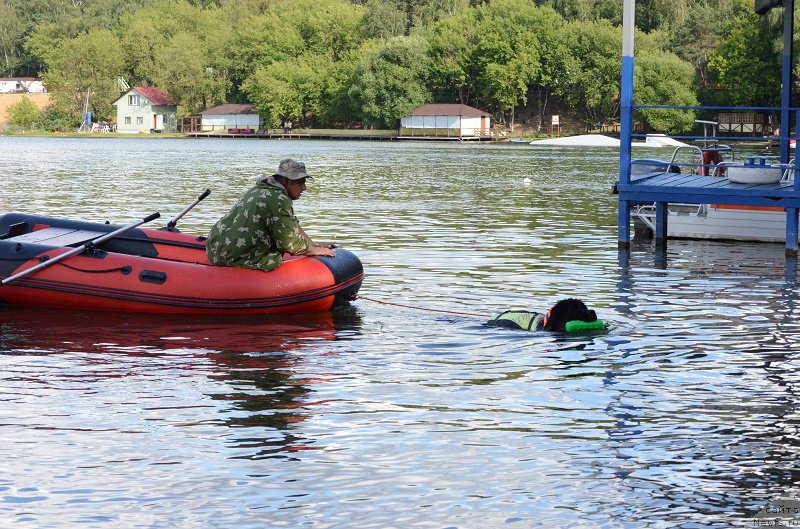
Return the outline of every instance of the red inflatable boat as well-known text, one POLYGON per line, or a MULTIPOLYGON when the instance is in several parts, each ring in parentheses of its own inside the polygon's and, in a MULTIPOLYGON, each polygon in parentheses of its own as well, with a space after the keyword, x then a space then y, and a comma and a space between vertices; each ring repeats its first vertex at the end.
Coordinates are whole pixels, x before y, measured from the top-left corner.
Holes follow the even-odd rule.
POLYGON ((335 257, 291 257, 271 272, 209 265, 205 251, 205 238, 183 233, 137 227, 156 215, 129 227, 123 227, 16 213, 0 215, 0 302, 19 305, 98 310, 161 313, 212 314, 255 314, 317 312, 329 310, 333 305, 354 299, 363 280, 363 267, 358 258, 350 252, 338 247, 335 257))

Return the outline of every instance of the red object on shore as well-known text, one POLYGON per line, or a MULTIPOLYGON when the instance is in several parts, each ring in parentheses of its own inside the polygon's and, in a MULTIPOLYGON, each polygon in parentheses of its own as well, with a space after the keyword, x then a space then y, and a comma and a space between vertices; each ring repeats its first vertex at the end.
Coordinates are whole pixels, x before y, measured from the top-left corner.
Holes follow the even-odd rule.
MULTIPOLYGON (((205 237, 176 232, 138 228, 108 240, 97 246, 9 282, 0 287, 0 302, 17 305, 113 311, 191 314, 253 314, 325 312, 337 304, 354 299, 363 280, 363 268, 358 258, 348 250, 338 249, 336 257, 290 257, 275 270, 268 272, 257 270, 209 265, 205 251, 205 237)), ((5 279, 115 230, 117 226, 14 213, 0 216, 0 279, 5 279)))

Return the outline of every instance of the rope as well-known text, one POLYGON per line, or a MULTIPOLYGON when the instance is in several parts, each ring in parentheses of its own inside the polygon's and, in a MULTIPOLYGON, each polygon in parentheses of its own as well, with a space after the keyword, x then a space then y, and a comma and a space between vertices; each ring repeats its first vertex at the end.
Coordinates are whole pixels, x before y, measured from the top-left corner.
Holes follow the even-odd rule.
POLYGON ((360 295, 356 295, 356 299, 361 299, 381 304, 425 311, 426 311, 443 313, 488 318, 489 316, 483 314, 479 314, 467 312, 428 308, 404 304, 389 302, 376 299, 360 295))
POLYGON ((126 270, 130 273, 130 266, 123 266, 114 268, 104 269, 84 269, 80 268, 60 262, 58 262, 59 265, 76 271, 87 273, 98 273, 125 272, 126 270))
MULTIPOLYGON (((124 272, 130 268, 128 266, 124 266, 106 269, 95 270, 93 269, 84 269, 69 265, 62 262, 57 262, 58 265, 77 271, 88 273, 103 273, 120 272, 124 272)), ((33 258, 27 257, 25 258, 0 258, 0 261, 17 262, 26 262, 31 260, 33 258)))

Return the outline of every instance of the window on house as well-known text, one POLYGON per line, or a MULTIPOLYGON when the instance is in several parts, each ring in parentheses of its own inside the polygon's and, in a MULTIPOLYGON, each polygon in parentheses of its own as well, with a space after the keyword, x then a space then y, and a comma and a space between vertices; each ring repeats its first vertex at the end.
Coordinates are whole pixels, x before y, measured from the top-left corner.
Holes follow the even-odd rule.
POLYGON ((143 125, 143 117, 137 117, 137 125, 143 125))
POLYGON ((140 102, 139 101, 139 95, 133 94, 135 95, 129 95, 128 98, 128 105, 131 106, 139 106, 140 102))
POLYGON ((129 116, 124 118, 124 122, 126 125, 130 125, 131 123, 131 117, 129 116))

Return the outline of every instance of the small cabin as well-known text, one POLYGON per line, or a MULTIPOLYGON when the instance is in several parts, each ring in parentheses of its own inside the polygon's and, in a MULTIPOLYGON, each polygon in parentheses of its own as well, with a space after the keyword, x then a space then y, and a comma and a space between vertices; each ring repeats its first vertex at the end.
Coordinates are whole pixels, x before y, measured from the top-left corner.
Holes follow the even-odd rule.
POLYGON ((41 79, 30 77, 0 77, 0 93, 5 94, 34 93, 43 93, 48 92, 41 79))
POLYGON ((132 87, 113 103, 117 110, 117 132, 130 133, 177 132, 177 106, 178 102, 169 97, 165 90, 155 87, 137 87, 132 87))
POLYGON ((203 132, 218 132, 234 134, 255 134, 261 129, 262 121, 260 116, 255 109, 254 105, 250 104, 223 104, 207 109, 201 113, 201 128, 203 132))
POLYGON ((466 137, 486 137, 490 136, 491 116, 488 112, 464 104, 426 104, 416 109, 409 115, 401 119, 400 136, 407 136, 461 138, 466 137))
POLYGON ((761 136, 770 134, 772 132, 769 123, 769 118, 767 112, 745 111, 728 111, 720 112, 717 117, 718 131, 721 134, 740 136, 761 136))

